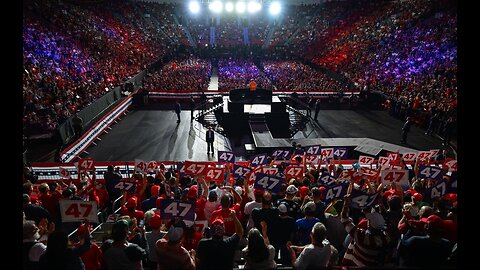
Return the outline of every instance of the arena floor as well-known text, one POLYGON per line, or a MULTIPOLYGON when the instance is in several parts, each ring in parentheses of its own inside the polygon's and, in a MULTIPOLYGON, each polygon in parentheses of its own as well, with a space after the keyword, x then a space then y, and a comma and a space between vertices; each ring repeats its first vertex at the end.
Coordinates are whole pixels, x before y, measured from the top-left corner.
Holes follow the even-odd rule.
MULTIPOLYGON (((135 159, 172 161, 179 160, 217 160, 217 156, 207 156, 206 150, 205 131, 201 124, 195 121, 190 122, 190 111, 182 111, 181 116, 182 121, 177 125, 174 111, 156 110, 138 110, 129 112, 118 124, 114 125, 109 133, 101 136, 101 141, 97 142, 98 146, 93 146, 88 149, 89 156, 98 161, 131 161, 135 159)), ((369 138, 400 145, 402 121, 392 118, 384 111, 344 110, 321 110, 318 119, 318 125, 308 124, 306 129, 297 133, 293 139, 308 138, 369 138)), ((408 136, 407 144, 402 146, 418 150, 443 149, 440 138, 425 136, 423 129, 413 126, 408 136)), ((215 150, 238 152, 228 138, 217 133, 214 144, 215 150)), ((249 143, 247 135, 241 143, 249 143)))

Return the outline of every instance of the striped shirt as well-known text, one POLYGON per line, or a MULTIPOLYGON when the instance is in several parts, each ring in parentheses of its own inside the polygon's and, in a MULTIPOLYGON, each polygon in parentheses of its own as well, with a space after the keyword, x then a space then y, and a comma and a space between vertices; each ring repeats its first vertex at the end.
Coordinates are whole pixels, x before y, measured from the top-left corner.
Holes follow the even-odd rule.
POLYGON ((388 235, 383 231, 375 231, 368 229, 366 230, 356 227, 350 218, 346 219, 342 217, 341 221, 347 231, 352 239, 345 253, 342 263, 342 265, 352 265, 362 267, 379 266, 383 265, 384 258, 384 254, 386 254, 386 249, 390 239, 388 235))

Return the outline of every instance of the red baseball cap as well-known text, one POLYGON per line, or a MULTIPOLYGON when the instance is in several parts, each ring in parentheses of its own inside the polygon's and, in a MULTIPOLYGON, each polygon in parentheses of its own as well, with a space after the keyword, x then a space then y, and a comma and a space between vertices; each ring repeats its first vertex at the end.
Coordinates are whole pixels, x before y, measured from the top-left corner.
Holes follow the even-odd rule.
POLYGON ((187 194, 187 198, 192 199, 196 199, 197 197, 198 191, 198 187, 196 186, 191 186, 188 191, 187 194))
POLYGON ((131 207, 135 208, 137 205, 137 201, 136 197, 132 197, 130 198, 129 198, 126 204, 127 209, 128 208, 133 208, 131 207))
POLYGON ((156 229, 160 227, 161 225, 162 224, 160 215, 156 214, 152 216, 149 221, 150 226, 154 229, 156 229))
POLYGON ((418 193, 414 193, 412 196, 414 202, 424 201, 423 200, 423 195, 417 192, 418 193))
POLYGON ((308 196, 309 191, 310 191, 308 187, 304 186, 303 186, 299 188, 300 197, 303 199, 307 194, 308 196))

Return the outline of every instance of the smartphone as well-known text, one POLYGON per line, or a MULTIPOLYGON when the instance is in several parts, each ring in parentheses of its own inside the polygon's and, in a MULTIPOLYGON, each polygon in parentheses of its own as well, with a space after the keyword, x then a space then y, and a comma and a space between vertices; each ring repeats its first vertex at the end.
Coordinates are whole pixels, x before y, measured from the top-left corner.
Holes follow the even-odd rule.
POLYGON ((143 228, 144 226, 144 220, 142 220, 144 219, 140 220, 139 225, 139 227, 143 228))

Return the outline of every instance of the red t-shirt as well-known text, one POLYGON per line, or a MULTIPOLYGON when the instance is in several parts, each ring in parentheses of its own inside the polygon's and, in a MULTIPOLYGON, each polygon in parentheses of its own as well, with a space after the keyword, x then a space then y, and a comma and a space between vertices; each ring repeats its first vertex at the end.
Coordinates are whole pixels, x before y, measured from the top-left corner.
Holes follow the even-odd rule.
POLYGON ((203 197, 202 197, 196 201, 195 206, 196 220, 206 220, 205 211, 206 199, 203 197))
MULTIPOLYGON (((101 250, 99 246, 96 243, 92 242, 90 248, 86 252, 81 255, 81 258, 85 266, 85 269, 92 270, 100 270, 101 268, 101 263, 103 255, 101 250)), ((80 243, 74 243, 75 248, 76 247, 80 247, 80 243)))
POLYGON ((222 217, 225 227, 225 235, 230 236, 234 234, 235 232, 235 226, 234 221, 230 216, 230 210, 235 210, 236 212, 237 218, 241 211, 240 210, 240 206, 239 204, 235 204, 232 208, 226 209, 221 209, 213 211, 209 224, 210 224, 218 217, 222 217))

